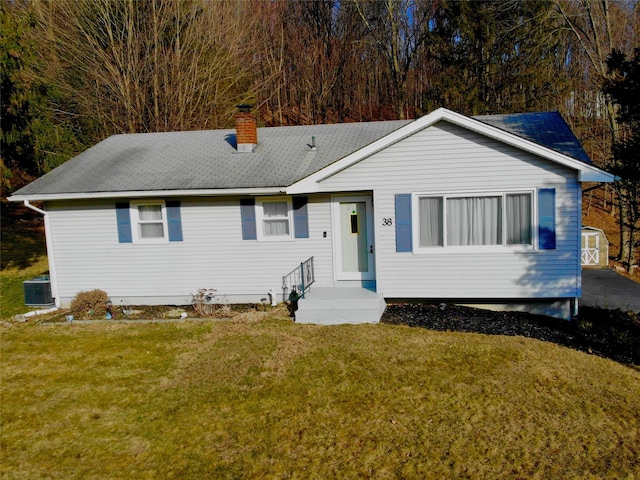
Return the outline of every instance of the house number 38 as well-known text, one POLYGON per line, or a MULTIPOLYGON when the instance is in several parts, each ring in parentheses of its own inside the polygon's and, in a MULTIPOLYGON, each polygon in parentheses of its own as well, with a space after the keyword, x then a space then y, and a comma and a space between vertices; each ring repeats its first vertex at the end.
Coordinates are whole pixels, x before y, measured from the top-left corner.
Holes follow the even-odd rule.
POLYGON ((393 225, 393 221, 392 218, 382 218, 382 226, 391 226, 393 225))

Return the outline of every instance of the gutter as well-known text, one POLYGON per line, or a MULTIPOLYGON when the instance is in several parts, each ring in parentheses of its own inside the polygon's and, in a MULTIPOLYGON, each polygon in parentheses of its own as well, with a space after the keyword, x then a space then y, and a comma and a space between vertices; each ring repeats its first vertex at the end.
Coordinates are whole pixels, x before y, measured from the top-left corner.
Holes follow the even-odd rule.
POLYGON ((170 190, 128 191, 91 192, 67 193, 15 194, 7 198, 11 202, 25 201, 46 201, 100 199, 129 198, 153 198, 187 196, 191 197, 196 196, 235 196, 276 195, 285 192, 286 187, 280 187, 248 188, 223 189, 170 190))
POLYGON ((49 269, 49 274, 51 285, 51 292, 55 303, 55 307, 60 308, 60 300, 58 292, 58 286, 57 275, 55 265, 56 265, 54 256, 53 241, 51 235, 50 220, 48 212, 37 207, 29 203, 28 199, 23 201, 24 206, 42 215, 43 215, 45 227, 45 235, 49 269))

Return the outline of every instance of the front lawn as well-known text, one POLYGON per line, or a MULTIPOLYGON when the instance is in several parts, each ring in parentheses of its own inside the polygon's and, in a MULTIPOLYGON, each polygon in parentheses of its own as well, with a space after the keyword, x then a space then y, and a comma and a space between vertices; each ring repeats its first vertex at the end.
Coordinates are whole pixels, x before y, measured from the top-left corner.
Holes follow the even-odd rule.
POLYGON ((157 324, 123 324, 119 323, 39 325, 25 324, 2 327, 2 421, 0 477, 4 479, 213 478, 635 478, 640 472, 640 372, 610 360, 541 341, 524 338, 435 331, 396 325, 322 326, 296 325, 279 312, 248 312, 231 321, 193 321, 157 324))

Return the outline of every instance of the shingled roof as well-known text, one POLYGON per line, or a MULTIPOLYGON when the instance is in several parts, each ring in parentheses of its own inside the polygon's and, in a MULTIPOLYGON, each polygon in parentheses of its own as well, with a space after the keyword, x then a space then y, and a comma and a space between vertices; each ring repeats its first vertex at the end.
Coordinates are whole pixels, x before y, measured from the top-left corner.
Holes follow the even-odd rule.
MULTIPOLYGON (((287 187, 413 122, 412 120, 262 128, 258 129, 259 145, 253 153, 239 153, 236 149, 235 130, 221 130, 113 135, 16 192, 12 199, 47 197, 71 194, 97 194, 127 192, 193 191, 287 187), (312 149, 312 137, 318 149, 312 149)), ((575 136, 557 112, 473 117, 477 120, 554 150, 585 163, 592 164, 575 136)))
POLYGON ((541 112, 539 113, 528 113, 478 116, 474 117, 475 119, 552 149, 588 164, 593 164, 590 159, 564 119, 559 112, 541 112))
POLYGON ((39 194, 184 190, 274 187, 287 186, 403 126, 410 121, 380 122, 262 128, 258 129, 259 144, 254 153, 238 153, 236 149, 235 130, 196 131, 115 135, 106 139, 18 191, 14 195, 39 194), (310 148, 313 135, 317 146, 315 152, 310 148))

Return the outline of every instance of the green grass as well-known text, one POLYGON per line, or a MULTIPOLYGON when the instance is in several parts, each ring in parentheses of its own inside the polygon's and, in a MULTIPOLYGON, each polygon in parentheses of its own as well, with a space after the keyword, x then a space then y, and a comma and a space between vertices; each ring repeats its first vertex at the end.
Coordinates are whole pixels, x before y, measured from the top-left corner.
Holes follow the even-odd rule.
POLYGON ((2 328, 2 454, 1 479, 89 478, 304 478, 636 478, 640 473, 640 372, 609 360, 526 338, 438 332, 389 325, 370 325, 326 327, 298 325, 274 314, 253 312, 233 321, 135 325, 111 323, 87 325, 65 324, 51 326, 24 324, 2 328))
POLYGON ((0 246, 0 319, 8 319, 17 314, 28 312, 32 308, 24 306, 23 281, 48 272, 48 267, 42 217, 19 205, 2 202, 1 230, 2 238, 0 246))
POLYGON ((36 259, 32 265, 26 268, 9 268, 0 270, 0 319, 9 319, 15 315, 25 313, 33 309, 24 305, 24 297, 23 282, 41 274, 48 272, 48 264, 46 255, 36 259))

